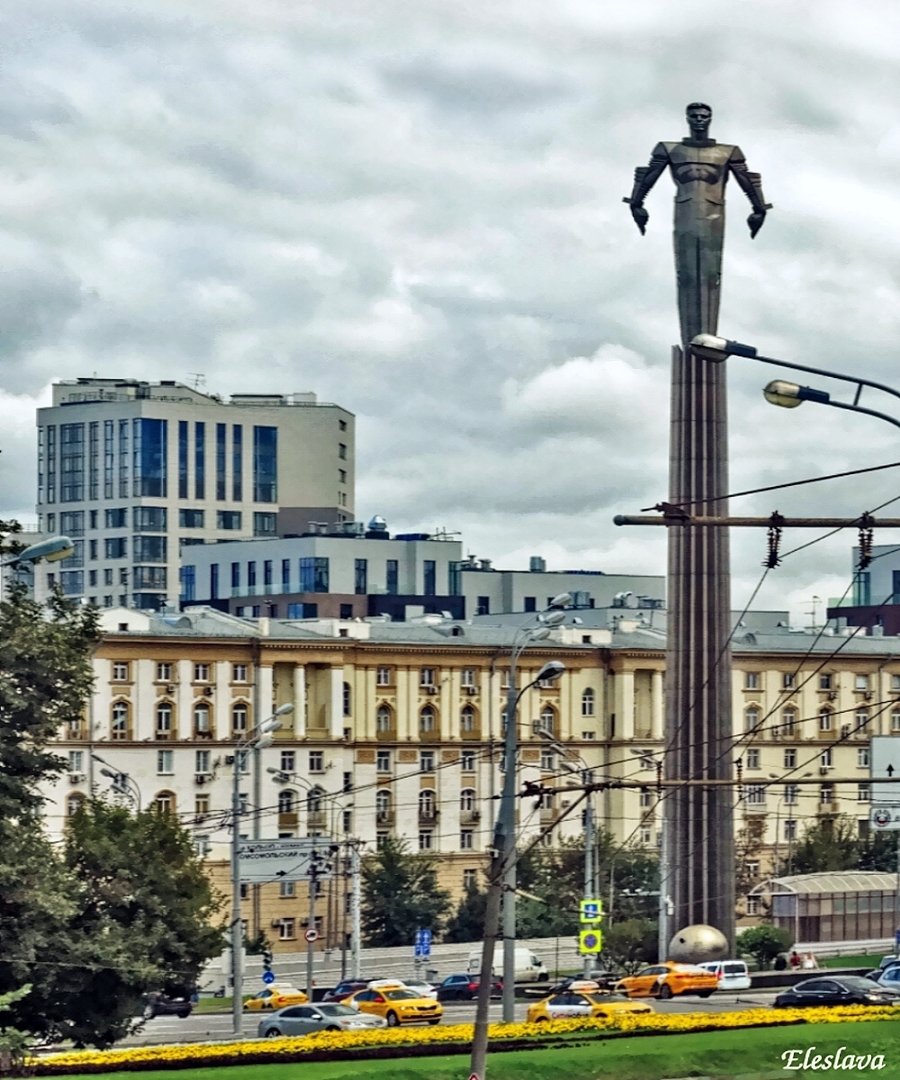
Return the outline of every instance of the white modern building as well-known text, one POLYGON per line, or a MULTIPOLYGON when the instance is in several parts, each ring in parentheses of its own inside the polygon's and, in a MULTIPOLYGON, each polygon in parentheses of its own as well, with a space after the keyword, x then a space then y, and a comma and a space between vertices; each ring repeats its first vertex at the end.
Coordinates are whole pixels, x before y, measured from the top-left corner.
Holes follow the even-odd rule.
POLYGON ((102 609, 120 605, 153 610, 179 599, 180 549, 204 541, 274 536, 305 531, 315 522, 343 522, 354 518, 354 415, 337 405, 317 402, 315 394, 235 394, 227 401, 173 381, 156 383, 127 379, 82 378, 53 384, 53 406, 38 410, 38 516, 43 533, 68 535, 77 542, 75 554, 37 583, 39 591, 57 581, 68 596, 82 596, 102 609))

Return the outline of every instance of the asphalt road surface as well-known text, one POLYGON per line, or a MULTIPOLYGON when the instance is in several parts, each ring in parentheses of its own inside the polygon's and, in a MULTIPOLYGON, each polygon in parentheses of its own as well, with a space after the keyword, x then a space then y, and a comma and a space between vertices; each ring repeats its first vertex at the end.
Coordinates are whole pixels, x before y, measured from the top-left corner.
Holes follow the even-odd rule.
MULTIPOLYGON (((230 1013, 196 1014, 184 1019, 169 1016, 156 1018, 146 1023, 141 1031, 116 1044, 118 1046, 147 1046, 168 1043, 183 1043, 230 1040, 233 1036, 232 1017, 230 1013)), ((664 1014, 682 1014, 694 1012, 721 1012, 770 1007, 776 992, 745 991, 738 993, 717 993, 705 1000, 693 997, 651 1002, 657 1011, 664 1014)), ((444 1023, 472 1023, 475 1017, 475 1002, 450 1002, 445 1004, 444 1023)), ((244 1013, 242 1025, 242 1037, 256 1037, 259 1020, 267 1013, 244 1013)), ((491 1002, 490 1017, 491 1021, 499 1021, 503 1015, 500 1002, 491 1002)), ((524 1020, 529 1001, 516 1002, 516 1020, 524 1020)))

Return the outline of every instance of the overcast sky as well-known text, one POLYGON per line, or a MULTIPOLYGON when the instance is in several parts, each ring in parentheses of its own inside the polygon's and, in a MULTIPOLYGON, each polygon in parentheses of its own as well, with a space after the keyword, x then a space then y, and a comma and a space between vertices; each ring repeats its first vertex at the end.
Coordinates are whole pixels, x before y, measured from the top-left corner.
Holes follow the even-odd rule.
MULTIPOLYGON (((649 233, 641 238, 621 200, 656 142, 682 138, 684 104, 699 99, 714 107, 713 137, 741 146, 775 208, 752 243, 744 224, 749 207, 731 184, 720 331, 773 355, 900 385, 900 80, 900 10, 893 2, 640 0, 619 6, 588 0, 454 0, 191 0, 29 0, 0 15, 0 343, 0 513, 34 521, 34 408, 49 401, 50 381, 91 375, 204 382, 210 392, 314 391, 357 415, 357 517, 382 514, 392 530, 441 527, 461 533, 468 551, 512 568, 544 554, 549 568, 664 573, 663 530, 615 528, 611 519, 666 498, 670 346, 678 337, 671 245, 671 182, 664 176, 648 199, 649 233)), ((778 372, 751 361, 729 362, 731 489, 739 490, 899 460, 897 430, 882 421, 809 404, 793 412, 765 405, 759 389, 778 372)), ((854 533, 845 533, 793 555, 766 579, 755 606, 790 606, 801 623, 814 595, 836 596, 847 586, 854 533)), ((733 500, 734 514, 859 514, 900 493, 900 472, 733 500)), ((743 532, 733 538, 734 607, 746 604, 762 574, 764 534, 743 532)), ((863 405, 900 415, 890 396, 866 394, 863 405)), ((786 536, 788 550, 820 535, 804 531, 786 536)))

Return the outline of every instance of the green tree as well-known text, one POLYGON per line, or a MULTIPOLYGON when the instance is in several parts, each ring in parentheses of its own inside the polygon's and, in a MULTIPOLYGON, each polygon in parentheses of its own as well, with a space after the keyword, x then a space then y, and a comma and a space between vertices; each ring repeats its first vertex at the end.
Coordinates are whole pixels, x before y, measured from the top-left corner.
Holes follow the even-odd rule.
POLYGON ((362 918, 362 932, 366 946, 380 947, 413 944, 417 928, 430 928, 436 937, 440 934, 451 905, 449 894, 438 886, 436 861, 427 855, 407 853, 405 842, 388 836, 376 855, 366 860, 362 868, 363 905, 362 918))
POLYGON ((467 885, 463 896, 458 905, 456 912, 449 920, 443 937, 444 941, 458 943, 462 942, 479 941, 483 939, 487 893, 474 882, 467 885))
POLYGON ((32 1029, 60 1033, 78 1045, 108 1046, 127 1034, 140 1014, 143 994, 150 990, 189 993, 206 961, 221 953, 224 927, 214 924, 221 900, 215 895, 187 833, 174 818, 148 811, 135 817, 126 810, 95 799, 70 819, 60 865, 67 878, 69 907, 56 934, 33 951, 29 969, 33 984, 31 993, 12 1012, 32 1029))
POLYGON ((790 857, 791 872, 795 874, 857 869, 862 849, 855 822, 845 815, 836 817, 824 817, 807 827, 801 840, 795 844, 790 857))
POLYGON ((623 970, 629 973, 656 961, 658 956, 658 925, 656 921, 647 919, 628 919, 616 923, 604 931, 602 958, 603 964, 612 970, 623 970))
POLYGON ((737 940, 738 952, 749 954, 754 957, 762 968, 767 968, 778 954, 789 949, 792 943, 792 935, 785 929, 769 924, 762 924, 742 930, 737 940))

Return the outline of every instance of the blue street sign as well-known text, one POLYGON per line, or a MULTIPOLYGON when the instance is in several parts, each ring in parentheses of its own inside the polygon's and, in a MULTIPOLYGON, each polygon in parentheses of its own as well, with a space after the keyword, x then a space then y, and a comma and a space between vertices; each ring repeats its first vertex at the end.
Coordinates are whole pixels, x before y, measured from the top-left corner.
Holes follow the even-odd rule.
POLYGON ((432 937, 432 932, 430 928, 425 928, 420 931, 421 937, 421 944, 426 948, 430 949, 432 937))
POLYGON ((262 976, 262 980, 264 984, 269 985, 274 983, 276 979, 275 973, 271 969, 263 972, 262 976))

